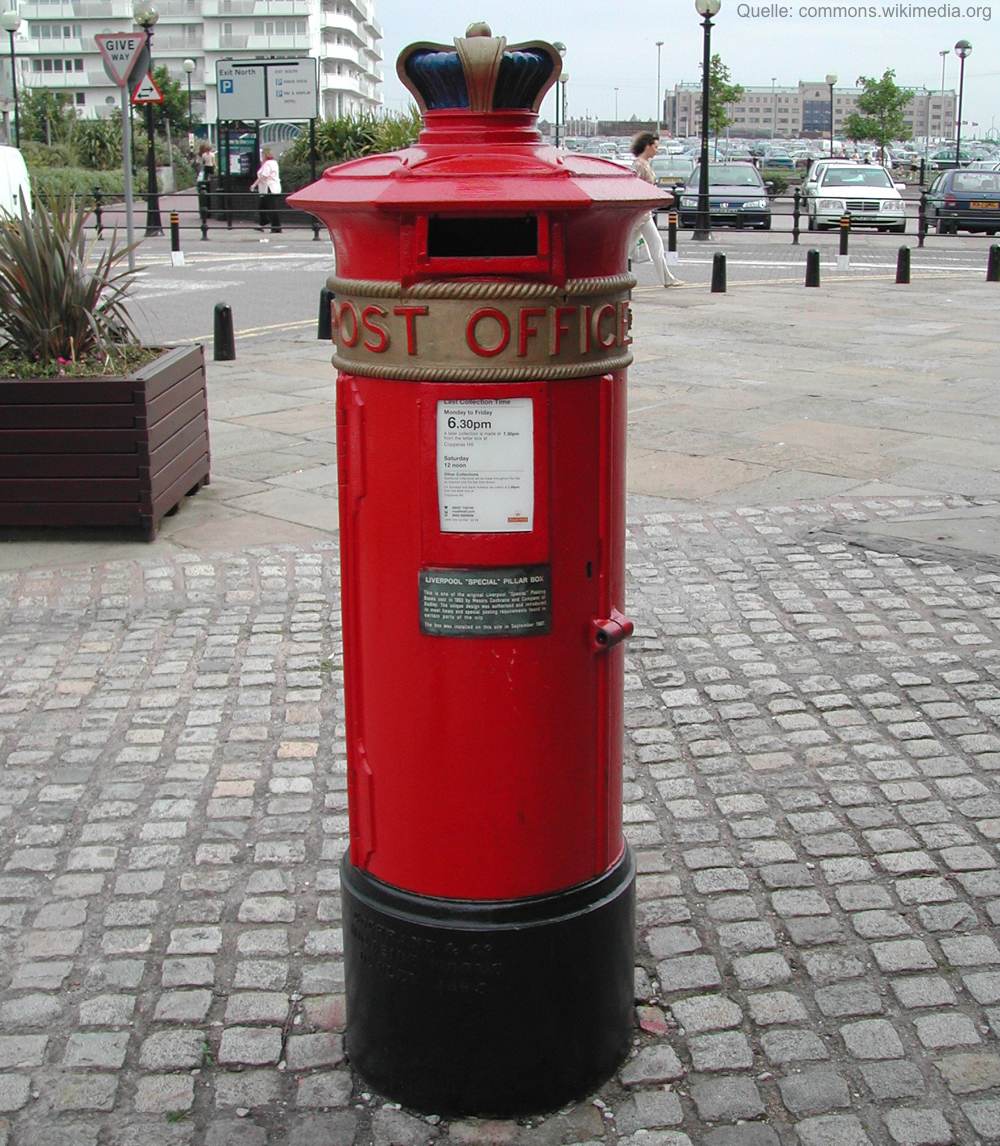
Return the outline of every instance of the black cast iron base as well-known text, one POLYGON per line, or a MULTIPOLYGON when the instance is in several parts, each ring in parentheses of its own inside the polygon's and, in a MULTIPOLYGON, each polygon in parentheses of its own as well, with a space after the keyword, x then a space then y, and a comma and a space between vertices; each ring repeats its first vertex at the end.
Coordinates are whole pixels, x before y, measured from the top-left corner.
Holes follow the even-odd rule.
POLYGON ((612 1074, 629 1049, 633 1026, 634 910, 635 861, 627 848, 622 860, 601 878, 554 895, 516 901, 476 902, 428 898, 403 891, 371 878, 344 859, 342 867, 347 1003, 347 1051, 352 1064, 374 1090, 402 1104, 431 1113, 513 1117, 553 1110, 594 1090, 612 1074))

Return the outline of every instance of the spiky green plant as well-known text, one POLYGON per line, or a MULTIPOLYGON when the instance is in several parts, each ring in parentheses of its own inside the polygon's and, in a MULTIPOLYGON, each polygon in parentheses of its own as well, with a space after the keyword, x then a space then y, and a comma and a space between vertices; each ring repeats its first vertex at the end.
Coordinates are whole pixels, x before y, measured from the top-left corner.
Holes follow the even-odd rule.
POLYGON ((61 362, 72 363, 110 357, 120 347, 133 345, 138 341, 126 306, 134 271, 121 265, 130 251, 112 236, 95 256, 84 232, 85 215, 70 202, 38 203, 32 214, 22 198, 19 217, 0 222, 0 350, 47 368, 61 362))

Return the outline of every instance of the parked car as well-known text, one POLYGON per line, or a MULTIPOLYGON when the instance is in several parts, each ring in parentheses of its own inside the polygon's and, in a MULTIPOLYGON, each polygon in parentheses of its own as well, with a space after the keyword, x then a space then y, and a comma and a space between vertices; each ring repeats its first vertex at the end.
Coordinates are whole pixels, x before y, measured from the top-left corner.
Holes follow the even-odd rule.
POLYGON ((838 225, 842 216, 849 214, 853 226, 870 226, 882 231, 906 232, 905 204, 900 192, 906 185, 894 183, 890 174, 884 167, 867 164, 848 164, 826 162, 816 180, 806 181, 806 201, 809 231, 821 230, 838 225))
POLYGON ((996 235, 1000 229, 1000 163, 991 171, 966 168, 946 171, 937 176, 927 192, 927 224, 934 227, 938 234, 955 234, 960 230, 975 232, 983 231, 988 235, 996 235))
POLYGON ((963 166, 974 159, 972 152, 964 148, 961 149, 958 163, 954 146, 941 149, 931 154, 928 160, 928 168, 933 171, 952 169, 959 166, 963 166))
POLYGON ((766 155, 761 158, 761 163, 764 168, 788 170, 791 171, 795 170, 796 164, 794 159, 789 155, 766 155))
POLYGON ((29 175, 22 154, 19 149, 9 146, 0 146, 0 219, 6 215, 16 219, 20 214, 20 197, 23 193, 29 212, 32 205, 29 175))
POLYGON ((994 159, 983 159, 974 161, 967 166, 964 170, 971 171, 1000 171, 1000 160, 994 159))
POLYGON ((682 155, 657 155, 652 159, 651 164, 656 180, 656 186, 669 190, 676 186, 684 186, 689 180, 694 167, 694 161, 682 155))
MULTIPOLYGON (((709 209, 711 225, 730 225, 738 227, 754 227, 764 230, 771 228, 771 212, 767 186, 755 166, 749 162, 709 163, 709 209)), ((683 227, 694 227, 697 217, 700 165, 696 165, 680 197, 679 223, 683 227)))

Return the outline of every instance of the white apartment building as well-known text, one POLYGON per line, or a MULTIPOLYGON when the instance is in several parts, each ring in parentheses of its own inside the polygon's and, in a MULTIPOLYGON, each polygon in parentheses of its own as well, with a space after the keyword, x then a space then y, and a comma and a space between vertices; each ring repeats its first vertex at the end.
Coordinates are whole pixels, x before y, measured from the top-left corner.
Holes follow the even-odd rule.
MULTIPOLYGON (((213 124, 217 117, 215 64, 221 59, 312 56, 318 60, 320 117, 331 118, 375 110, 381 106, 381 28, 376 20, 374 0, 153 0, 160 17, 153 30, 152 57, 154 66, 164 66, 186 91, 189 80, 182 61, 192 58, 196 66, 190 78, 194 117, 213 124)), ((70 95, 79 115, 88 118, 102 117, 121 105, 118 90, 107 79, 94 37, 99 33, 134 29, 132 0, 21 0, 17 10, 23 20, 15 38, 19 86, 52 88, 70 95)), ((0 0, 4 8, 11 0, 0 0)))

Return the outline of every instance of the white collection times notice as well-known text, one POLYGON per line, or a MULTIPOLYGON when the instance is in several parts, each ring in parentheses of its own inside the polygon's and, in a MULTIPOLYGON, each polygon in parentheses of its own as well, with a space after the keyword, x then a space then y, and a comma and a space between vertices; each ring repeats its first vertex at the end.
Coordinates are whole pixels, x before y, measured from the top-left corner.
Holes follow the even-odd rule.
POLYGON ((438 500, 441 532, 527 532, 533 530, 534 506, 534 467, 533 400, 528 398, 438 401, 436 431, 438 500))

